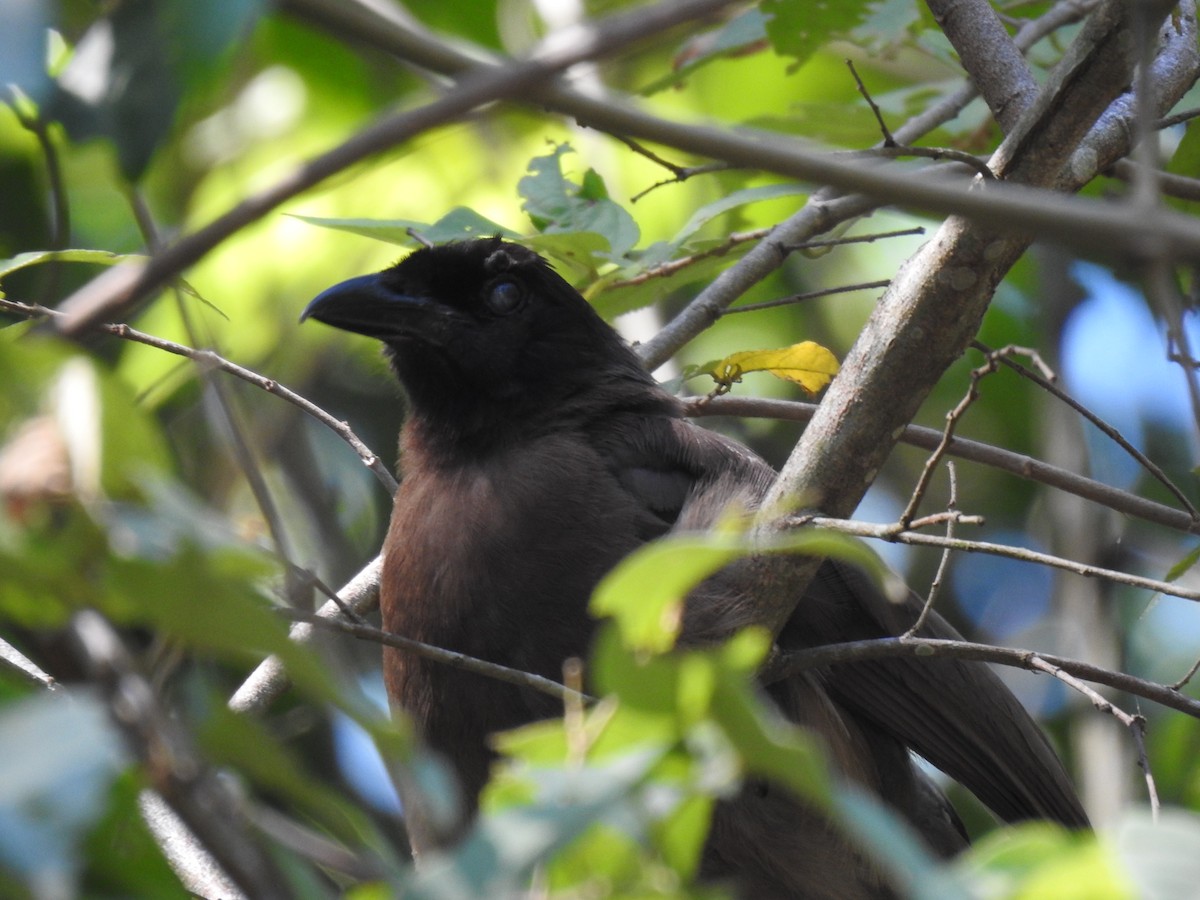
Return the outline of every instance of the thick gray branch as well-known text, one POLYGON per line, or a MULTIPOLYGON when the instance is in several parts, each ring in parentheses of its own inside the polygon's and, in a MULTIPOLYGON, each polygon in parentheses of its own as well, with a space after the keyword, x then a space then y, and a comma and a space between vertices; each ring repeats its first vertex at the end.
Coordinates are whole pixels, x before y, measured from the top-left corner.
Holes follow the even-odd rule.
MULTIPOLYGON (((954 216, 945 221, 936 236, 902 267, 870 318, 785 467, 766 507, 775 510, 800 501, 837 517, 850 516, 904 429, 943 372, 964 352, 975 334, 997 285, 1031 240, 988 222, 954 216)), ((1111 0, 1092 15, 1039 96, 995 154, 992 169, 1007 180, 1037 187, 1055 185, 1075 148, 1109 106, 1128 87, 1137 58, 1134 13, 1150 13, 1145 5, 1111 0)), ((761 596, 761 619, 769 625, 782 625, 818 563, 786 567, 763 560, 763 580, 778 589, 761 596)))
POLYGON ((1005 134, 1011 130, 1036 93, 1037 86, 1018 47, 1009 36, 992 7, 986 0, 927 0, 928 8, 957 52, 961 63, 1005 134))

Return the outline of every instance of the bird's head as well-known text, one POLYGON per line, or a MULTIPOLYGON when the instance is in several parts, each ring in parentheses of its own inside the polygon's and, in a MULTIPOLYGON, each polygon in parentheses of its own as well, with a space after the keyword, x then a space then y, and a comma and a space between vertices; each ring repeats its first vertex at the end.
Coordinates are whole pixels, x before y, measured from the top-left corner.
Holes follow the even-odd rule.
POLYGON ((535 417, 561 410, 583 395, 616 396, 622 391, 643 392, 655 385, 629 347, 574 289, 532 250, 494 238, 456 242, 421 249, 380 273, 353 278, 329 288, 312 301, 300 316, 381 340, 392 367, 408 394, 414 415, 476 433, 509 422, 528 426, 535 417))

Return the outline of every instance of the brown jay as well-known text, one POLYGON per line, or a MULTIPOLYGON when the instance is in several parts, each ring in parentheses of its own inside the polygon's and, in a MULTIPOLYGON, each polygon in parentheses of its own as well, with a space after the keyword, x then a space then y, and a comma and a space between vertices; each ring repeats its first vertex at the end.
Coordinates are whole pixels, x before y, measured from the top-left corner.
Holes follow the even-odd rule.
MULTIPOLYGON (((705 528, 733 501, 752 508, 775 478, 772 469, 746 447, 684 420, 679 401, 653 380, 630 347, 541 256, 495 237, 419 249, 389 269, 336 284, 313 300, 302 316, 379 340, 409 402, 409 414, 400 439, 402 478, 384 548, 381 594, 383 626, 388 631, 557 680, 567 658, 586 655, 595 624, 588 614, 588 600, 599 579, 634 548, 674 530, 705 528)), ((767 687, 784 715, 818 733, 842 776, 876 795, 907 820, 935 851, 948 856, 966 844, 961 823, 943 795, 913 762, 911 749, 964 785, 1005 821, 1042 817, 1080 828, 1088 823, 1068 776, 1038 726, 986 664, 960 660, 899 658, 827 667, 767 687)), ((737 882, 748 896, 823 897, 889 896, 884 878, 833 826, 782 791, 750 784, 736 797, 718 805, 704 857, 704 874, 737 882)), ((389 698, 417 721, 427 743, 452 763, 472 811, 492 761, 488 734, 561 713, 547 696, 391 649, 383 651, 389 698)), ((827 560, 777 639, 782 650, 899 634, 914 621, 920 602, 891 603, 861 571, 827 560)), ((698 644, 750 623, 745 586, 730 572, 705 582, 688 600, 682 640, 698 644)), ((417 852, 448 839, 411 815, 410 833, 417 852)), ((921 634, 957 639, 954 629, 933 612, 921 634)))

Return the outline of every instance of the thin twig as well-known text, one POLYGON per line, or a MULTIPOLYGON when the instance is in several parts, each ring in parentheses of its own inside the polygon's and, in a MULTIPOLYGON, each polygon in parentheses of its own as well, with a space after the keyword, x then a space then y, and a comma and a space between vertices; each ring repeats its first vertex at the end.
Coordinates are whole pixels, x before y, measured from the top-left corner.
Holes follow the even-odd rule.
POLYGON ((1182 678, 1172 685, 1177 691, 1186 686, 1200 669, 1200 657, 1192 665, 1182 678))
MULTIPOLYGON (((297 407, 332 430, 355 450, 366 466, 371 470, 390 493, 394 493, 398 485, 394 477, 383 464, 380 458, 356 435, 347 422, 337 419, 315 404, 276 381, 227 360, 212 351, 193 348, 139 331, 125 324, 106 324, 95 325, 96 330, 124 339, 147 345, 197 362, 232 375, 279 397, 297 407)), ((57 318, 63 315, 59 311, 35 304, 28 304, 0 298, 0 310, 31 318, 57 318)))
MULTIPOLYGON (((1029 456, 969 439, 954 437, 947 449, 947 455, 981 464, 1079 496, 1124 514, 1187 534, 1200 533, 1200 524, 1185 512, 1111 486, 1029 456)), ((716 416, 756 417, 799 422, 809 422, 816 409, 816 404, 806 402, 733 396, 711 399, 693 398, 685 402, 686 414, 693 417, 716 416)), ((900 438, 901 442, 929 451, 939 447, 943 431, 910 424, 906 426, 900 438)))
POLYGON ((855 291, 886 288, 890 284, 890 280, 881 280, 857 284, 845 285, 801 293, 770 301, 729 307, 720 311, 721 316, 757 311, 784 306, 793 305, 812 299, 855 291))
MULTIPOLYGON (((940 591, 952 553, 952 549, 948 547, 941 553, 941 558, 920 613, 912 625, 900 638, 907 639, 917 634, 923 627, 940 591)), ((947 539, 953 539, 955 526, 958 520, 957 501, 957 479, 956 468, 953 462, 947 461, 947 468, 949 479, 949 498, 946 505, 946 528, 945 535, 947 539)))
POLYGON ((780 654, 769 661, 762 671, 763 683, 770 684, 800 673, 829 666, 902 656, 972 659, 1036 671, 1031 661, 1036 658, 1091 683, 1106 685, 1200 719, 1200 702, 1168 686, 1078 660, 1033 650, 1009 648, 965 641, 925 638, 902 639, 891 637, 820 646, 780 654))
POLYGON ((859 91, 869 106, 876 120, 882 134, 882 145, 869 152, 875 155, 890 157, 910 156, 931 159, 937 161, 947 159, 968 165, 985 179, 994 179, 995 175, 985 162, 966 152, 949 148, 935 148, 906 145, 898 143, 886 123, 880 109, 871 96, 861 79, 852 60, 846 58, 845 63, 849 69, 859 91))
MULTIPOLYGON (((289 684, 289 679, 281 659, 273 654, 259 664, 232 695, 228 703, 230 710, 240 713, 260 712, 286 690, 289 684)), ((332 619, 343 614, 342 609, 349 609, 356 622, 360 615, 377 607, 379 600, 379 583, 383 558, 376 556, 337 593, 338 601, 325 602, 315 615, 332 619)), ((292 625, 289 631, 289 639, 299 644, 305 644, 312 638, 313 626, 300 622, 292 625)))
POLYGON ((215 775, 195 751, 194 742, 178 720, 161 707, 149 684, 138 672, 117 631, 98 612, 87 610, 74 615, 69 628, 73 646, 90 679, 103 688, 109 703, 111 720, 126 736, 152 786, 199 839, 199 847, 252 898, 286 898, 286 882, 275 859, 253 837, 244 815, 244 803, 234 796, 229 784, 215 775))
POLYGON ((1200 108, 1194 108, 1157 119, 1154 123, 1155 130, 1162 130, 1191 120, 1200 116, 1200 108))
POLYGON ((11 644, 0 638, 0 660, 9 670, 14 672, 33 685, 50 690, 57 690, 60 686, 59 682, 11 644))
MULTIPOLYGON (((765 228, 746 232, 734 232, 718 245, 703 251, 660 264, 627 279, 617 280, 603 286, 603 291, 640 285, 654 279, 667 277, 705 259, 726 254, 735 247, 744 243, 761 240, 772 232, 774 228, 765 228)), ((781 259, 796 251, 860 243, 868 243, 885 238, 923 234, 925 229, 920 227, 878 233, 801 242, 792 244, 776 243, 781 259)))
POLYGON ((789 245, 777 245, 781 251, 785 253, 860 243, 870 243, 883 239, 907 236, 917 236, 925 234, 926 230, 923 226, 916 226, 909 228, 901 229, 850 236, 841 236, 833 238, 808 240, 789 245))
POLYGON ((1087 577, 1095 577, 1130 586, 1193 601, 1200 601, 1200 591, 1184 588, 1170 582, 1135 575, 1080 562, 1021 547, 930 535, 904 529, 899 523, 883 525, 839 518, 803 515, 789 518, 787 524, 793 526, 811 525, 857 536, 904 544, 934 547, 989 554, 1052 567, 1087 577))
POLYGON ((986 180, 995 180, 995 175, 986 161, 968 152, 951 148, 893 144, 895 145, 863 151, 864 155, 868 155, 885 158, 901 158, 905 157, 924 158, 934 161, 950 161, 966 165, 986 180))
POLYGON ((772 228, 764 228, 748 232, 732 233, 718 245, 703 251, 683 257, 655 266, 627 279, 616 280, 604 286, 604 290, 636 286, 655 279, 667 277, 704 259, 725 255, 740 244, 760 240, 771 232, 772 228))
POLYGON ((423 658, 524 688, 528 688, 550 696, 565 704, 573 697, 591 698, 549 678, 505 666, 401 636, 367 625, 362 625, 322 616, 301 610, 280 607, 277 612, 292 621, 306 623, 322 629, 339 632, 414 654, 423 658))
POLYGON ((938 464, 945 454, 953 438, 956 427, 967 410, 979 397, 979 385, 983 378, 995 372, 1001 359, 1012 353, 1022 353, 1037 359, 1036 351, 1010 345, 997 351, 989 352, 984 365, 971 371, 968 391, 962 399, 946 416, 946 425, 938 445, 926 462, 908 503, 899 520, 902 526, 907 528, 914 517, 938 464))
MULTIPOLYGON (((1014 360, 1006 353, 997 358, 1001 363, 1034 383, 1082 415, 1125 451, 1176 497, 1194 520, 1200 522, 1200 514, 1181 489, 1175 485, 1161 468, 1130 443, 1116 428, 1053 383, 1053 379, 1038 375, 1014 360)), ((995 352, 979 341, 973 341, 972 346, 989 356, 995 352)))
POLYGON ((1159 799, 1146 750, 1144 736, 1146 722, 1143 716, 1130 714, 1121 709, 1077 677, 1065 671, 1062 667, 1050 663, 1041 657, 1035 656, 1029 661, 1031 669, 1049 674, 1089 699, 1096 709, 1115 718, 1128 729, 1134 741, 1138 756, 1138 763, 1143 772, 1146 781, 1152 816, 1157 819, 1159 808, 1159 799))
POLYGON ((15 86, 9 84, 8 89, 12 98, 10 105, 20 124, 34 136, 45 162, 47 182, 51 203, 51 223, 49 247, 53 250, 61 250, 67 247, 70 234, 70 207, 58 152, 49 134, 46 122, 39 116, 29 116, 23 108, 27 100, 15 86))
POLYGON ((870 108, 875 118, 882 135, 884 149, 896 147, 897 143, 886 123, 878 106, 874 101, 861 79, 852 60, 847 57, 844 61, 852 76, 859 92, 870 108))
POLYGON ((710 163, 694 166, 681 166, 667 160, 637 141, 615 132, 611 136, 623 143, 633 151, 671 172, 673 177, 655 183, 630 197, 630 204, 635 203, 656 189, 672 184, 680 184, 698 175, 730 170, 735 167, 725 163, 710 163))

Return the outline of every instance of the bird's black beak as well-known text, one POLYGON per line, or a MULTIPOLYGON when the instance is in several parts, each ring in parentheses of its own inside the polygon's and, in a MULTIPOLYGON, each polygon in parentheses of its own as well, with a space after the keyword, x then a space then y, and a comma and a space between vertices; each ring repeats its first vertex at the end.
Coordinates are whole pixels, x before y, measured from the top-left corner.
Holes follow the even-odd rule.
POLYGON ((382 272, 348 279, 325 290, 309 303, 300 316, 301 322, 311 318, 340 329, 383 340, 398 336, 409 329, 412 312, 432 305, 430 300, 396 293, 383 284, 382 272))

